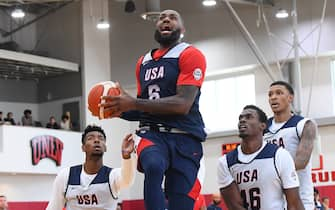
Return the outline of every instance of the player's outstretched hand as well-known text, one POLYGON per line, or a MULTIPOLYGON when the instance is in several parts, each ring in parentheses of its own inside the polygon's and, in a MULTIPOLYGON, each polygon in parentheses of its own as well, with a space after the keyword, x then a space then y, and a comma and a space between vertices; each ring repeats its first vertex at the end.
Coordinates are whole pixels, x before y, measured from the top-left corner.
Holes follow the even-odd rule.
POLYGON ((128 134, 123 140, 122 145, 122 155, 123 159, 129 159, 131 155, 131 154, 134 150, 135 144, 133 137, 133 135, 132 134, 128 134))
POLYGON ((117 81, 116 83, 116 87, 120 89, 120 95, 118 96, 103 96, 102 98, 105 102, 100 104, 101 107, 104 107, 104 112, 111 113, 108 115, 110 118, 117 117, 118 117, 124 112, 135 109, 135 101, 136 99, 129 95, 121 86, 117 81))

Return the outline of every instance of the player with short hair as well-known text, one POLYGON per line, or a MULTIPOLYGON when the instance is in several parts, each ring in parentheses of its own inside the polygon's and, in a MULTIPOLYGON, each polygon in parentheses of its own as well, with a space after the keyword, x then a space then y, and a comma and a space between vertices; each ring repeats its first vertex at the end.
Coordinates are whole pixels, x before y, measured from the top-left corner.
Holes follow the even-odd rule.
POLYGON ((117 206, 117 200, 120 190, 127 188, 134 182, 136 167, 136 160, 133 155, 131 155, 134 149, 134 141, 131 134, 128 134, 124 139, 122 143, 122 164, 121 168, 109 168, 103 164, 103 156, 106 151, 106 136, 104 131, 101 127, 93 125, 94 126, 88 125, 82 135, 82 151, 86 153, 85 161, 83 164, 65 168, 57 175, 53 185, 52 197, 47 207, 47 210, 60 210, 66 205, 66 210, 80 210, 84 209, 97 210, 115 210, 117 206))
POLYGON ((7 210, 8 206, 7 199, 5 195, 0 195, 0 210, 7 210))
POLYGON ((139 59, 136 66, 137 98, 133 98, 121 88, 121 96, 105 96, 106 103, 100 104, 108 112, 115 112, 111 117, 121 116, 122 119, 140 121, 138 135, 142 138, 138 146, 139 161, 138 169, 145 174, 144 189, 144 197, 146 210, 166 210, 165 197, 161 185, 165 175, 165 192, 168 199, 168 210, 193 210, 194 202, 200 192, 200 185, 197 174, 203 153, 201 142, 205 141, 206 135, 202 118, 199 109, 200 89, 204 79, 206 68, 205 56, 196 48, 187 43, 181 42, 181 36, 185 31, 182 19, 179 13, 173 10, 164 10, 159 14, 154 37, 161 47, 150 51, 139 59))
POLYGON ((244 107, 242 112, 239 117, 239 121, 238 125, 239 135, 242 140, 241 144, 234 150, 219 158, 218 173, 218 182, 221 193, 229 209, 235 209, 231 208, 230 193, 233 191, 228 187, 235 183, 237 184, 244 202, 244 207, 249 210, 281 210, 285 209, 285 198, 286 198, 288 210, 300 210, 304 209, 301 201, 299 197, 299 181, 294 166, 293 159, 287 151, 273 144, 266 143, 263 139, 263 132, 266 127, 267 118, 265 113, 259 108, 253 105, 249 105, 244 107))
POLYGON ((294 91, 290 84, 284 81, 275 81, 270 86, 268 96, 269 103, 274 114, 274 116, 267 121, 267 129, 265 130, 264 139, 268 142, 276 144, 286 149, 291 155, 294 161, 300 183, 300 196, 304 205, 306 210, 314 210, 313 193, 313 184, 311 174, 311 162, 310 160, 313 148, 314 141, 316 138, 317 128, 315 122, 308 118, 305 118, 299 115, 294 114, 291 110, 291 104, 294 98, 294 91))

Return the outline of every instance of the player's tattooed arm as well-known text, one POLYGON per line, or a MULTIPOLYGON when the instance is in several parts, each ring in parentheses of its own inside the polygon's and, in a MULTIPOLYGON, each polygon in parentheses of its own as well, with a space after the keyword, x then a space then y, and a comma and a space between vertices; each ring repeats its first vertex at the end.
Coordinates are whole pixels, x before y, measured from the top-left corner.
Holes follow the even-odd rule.
POLYGON ((308 163, 310 159, 312 153, 314 141, 316 138, 316 131, 317 129, 315 124, 311 121, 307 121, 304 126, 304 127, 299 145, 294 159, 295 165, 296 170, 304 169, 308 163))
POLYGON ((136 101, 136 110, 140 110, 146 112, 158 114, 176 114, 180 115, 187 114, 189 111, 192 105, 199 90, 199 88, 195 86, 189 85, 180 85, 182 86, 177 86, 177 94, 169 97, 159 98, 154 100, 138 99, 136 101))
POLYGON ((240 195, 240 193, 237 184, 234 182, 231 183, 231 184, 226 187, 220 189, 221 195, 223 198, 226 205, 229 210, 246 210, 243 205, 243 201, 240 195))
POLYGON ((160 98, 159 96, 159 92, 154 92, 158 95, 151 100, 149 99, 133 98, 125 91, 119 86, 121 92, 121 96, 106 96, 102 98, 107 101, 100 105, 105 108, 105 111, 112 111, 114 116, 120 116, 120 114, 127 111, 134 110, 156 114, 167 114, 171 115, 175 114, 179 115, 183 115, 188 113, 199 91, 199 87, 191 85, 181 85, 177 86, 176 95, 160 98))

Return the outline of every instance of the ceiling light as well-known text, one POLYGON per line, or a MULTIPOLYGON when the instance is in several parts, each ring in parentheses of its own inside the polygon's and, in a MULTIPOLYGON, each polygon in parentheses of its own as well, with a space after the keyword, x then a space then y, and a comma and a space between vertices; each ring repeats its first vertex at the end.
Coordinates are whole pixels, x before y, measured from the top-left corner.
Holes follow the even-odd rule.
POLYGON ((136 9, 136 8, 135 4, 133 0, 127 0, 125 4, 125 12, 130 13, 134 12, 136 9))
POLYGON ((141 13, 141 17, 145 20, 155 22, 158 20, 160 13, 161 12, 146 12, 142 14, 141 13))
POLYGON ((22 9, 14 9, 11 14, 12 17, 15 18, 22 18, 26 15, 25 14, 22 9))
POLYGON ((202 3, 203 5, 208 7, 213 6, 217 5, 216 4, 216 0, 203 0, 202 3))
POLYGON ((284 9, 279 9, 276 14, 275 13, 276 18, 287 18, 288 16, 288 12, 284 9))
POLYGON ((101 19, 98 23, 96 27, 99 29, 108 29, 110 26, 109 22, 104 20, 105 19, 101 19))

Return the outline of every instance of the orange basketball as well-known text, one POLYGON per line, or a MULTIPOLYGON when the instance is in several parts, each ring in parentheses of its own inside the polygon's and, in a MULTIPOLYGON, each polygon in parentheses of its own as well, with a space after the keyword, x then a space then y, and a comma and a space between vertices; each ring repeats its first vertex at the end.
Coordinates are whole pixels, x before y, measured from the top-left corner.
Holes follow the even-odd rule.
POLYGON ((99 104, 103 103, 105 99, 101 99, 102 96, 106 96, 108 95, 112 96, 116 96, 120 95, 120 89, 116 87, 115 83, 111 81, 104 81, 106 82, 101 82, 93 86, 90 91, 88 97, 88 109, 89 109, 93 116, 97 116, 101 119, 107 118, 113 113, 104 112, 104 108, 103 107, 99 107, 99 104))

